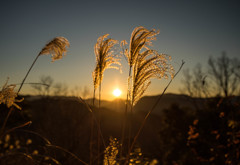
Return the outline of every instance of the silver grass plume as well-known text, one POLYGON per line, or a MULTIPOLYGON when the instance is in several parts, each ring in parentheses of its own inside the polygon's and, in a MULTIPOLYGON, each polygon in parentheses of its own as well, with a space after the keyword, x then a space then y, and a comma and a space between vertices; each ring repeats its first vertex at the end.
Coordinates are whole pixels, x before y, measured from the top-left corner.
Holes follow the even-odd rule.
POLYGON ((128 101, 128 96, 131 95, 131 81, 132 75, 131 77, 132 70, 140 54, 140 52, 144 51, 149 50, 149 46, 152 46, 152 40, 156 40, 156 35, 159 34, 159 30, 154 30, 156 29, 149 30, 141 26, 139 26, 134 29, 131 35, 129 47, 129 51, 126 47, 127 43, 125 40, 121 42, 122 52, 121 52, 124 56, 128 62, 129 66, 128 88, 127 97, 127 103, 128 101))
POLYGON ((149 49, 148 46, 152 46, 152 42, 151 41, 156 39, 155 35, 159 34, 159 31, 154 29, 150 30, 147 29, 141 26, 139 26, 134 29, 131 35, 129 49, 128 51, 125 47, 124 49, 123 47, 127 44, 126 41, 122 41, 121 44, 122 48, 125 50, 123 52, 127 59, 129 66, 132 67, 135 63, 141 50, 145 49, 144 48, 148 50, 149 49))
POLYGON ((0 104, 5 104, 9 109, 12 106, 14 106, 19 109, 21 110, 21 107, 15 103, 19 102, 22 102, 24 99, 23 98, 19 100, 20 99, 16 99, 17 95, 17 94, 14 90, 14 88, 17 86, 14 84, 7 85, 9 78, 8 78, 6 82, 3 86, 1 90, 0 91, 0 104))
POLYGON ((105 69, 112 68, 116 69, 120 69, 121 63, 119 62, 120 60, 117 55, 116 56, 112 50, 112 49, 115 44, 117 44, 118 41, 110 38, 109 39, 105 39, 107 38, 109 34, 105 34, 97 39, 97 42, 94 47, 94 51, 96 58, 96 66, 92 74, 94 86, 94 90, 96 90, 102 81, 103 77, 103 72, 104 74, 105 69))
POLYGON ((52 62, 54 62, 54 61, 62 58, 64 54, 65 55, 66 55, 67 49, 70 45, 69 41, 66 38, 62 37, 56 37, 47 44, 45 46, 41 51, 38 56, 43 55, 51 54, 52 62))
MULTIPOLYGON (((4 86, 1 92, 0 100, 8 106, 12 105, 19 109, 22 109, 14 102, 20 102, 23 100, 19 100, 15 99, 21 90, 22 87, 32 68, 36 62, 38 58, 42 55, 47 54, 51 54, 52 56, 52 62, 54 62, 56 60, 61 59, 63 55, 66 55, 67 47, 71 46, 70 45, 69 42, 66 38, 62 37, 56 37, 46 45, 36 57, 26 74, 17 92, 16 93, 13 91, 15 87, 15 85, 10 85, 6 86, 6 83, 4 86), (7 101, 6 98, 6 97, 8 97, 7 101)), ((5 127, 7 122, 10 115, 13 110, 13 108, 11 108, 7 115, 5 119, 2 127, 1 132, 3 131, 5 127)))
POLYGON ((32 68, 36 62, 38 58, 42 55, 52 54, 52 62, 54 62, 56 60, 61 59, 63 55, 66 55, 67 49, 70 45, 69 41, 66 38, 62 37, 56 37, 47 44, 45 46, 36 57, 29 69, 22 82, 18 90, 17 94, 19 93, 26 79, 32 68))
POLYGON ((174 74, 174 70, 171 64, 169 64, 169 60, 171 60, 171 57, 164 54, 158 54, 157 51, 153 50, 146 50, 139 54, 135 64, 133 68, 132 83, 132 89, 130 97, 131 99, 131 106, 135 105, 137 101, 141 98, 143 94, 151 83, 150 79, 153 78, 161 79, 162 78, 168 78, 170 74, 171 78, 172 78, 174 74))
MULTIPOLYGON (((99 87, 99 107, 100 109, 101 97, 101 85, 103 77, 103 72, 104 74, 105 69, 111 68, 120 69, 121 63, 118 61, 120 60, 117 55, 116 56, 112 50, 115 44, 117 44, 117 40, 114 40, 110 38, 106 39, 107 38, 109 34, 105 34, 97 39, 97 42, 94 47, 94 51, 96 58, 96 66, 92 74, 94 86, 93 101, 93 106, 94 104, 95 96, 95 92, 98 87, 99 87)), ((98 156, 100 153, 100 136, 101 132, 99 129, 98 134, 97 142, 98 146, 98 156)), ((99 120, 98 122, 100 127, 100 111, 98 111, 98 114, 99 120)), ((99 158, 98 160, 98 165, 99 163, 99 158)), ((89 154, 92 155, 92 152, 89 154)), ((91 145, 90 148, 92 147, 91 145)))
MULTIPOLYGON (((134 29, 131 35, 129 47, 129 49, 126 48, 127 43, 125 40, 121 41, 120 45, 122 49, 122 53, 127 61, 129 66, 129 72, 127 81, 128 85, 126 102, 125 115, 125 120, 123 124, 122 131, 121 140, 121 144, 125 143, 124 142, 126 125, 128 121, 126 120, 130 120, 129 128, 129 138, 128 136, 129 142, 128 142, 130 145, 131 133, 131 119, 133 106, 142 95, 148 86, 149 86, 150 82, 148 77, 146 77, 146 81, 142 80, 145 79, 142 77, 140 81, 139 78, 138 67, 140 67, 141 63, 145 60, 143 54, 146 56, 150 55, 153 51, 149 50, 149 46, 152 46, 152 40, 154 40, 157 38, 155 37, 159 32, 160 31, 154 29, 150 30, 147 29, 141 26, 139 26, 134 29), (128 104, 130 100, 131 106, 131 112, 130 117, 131 118, 127 119, 128 104), (138 61, 141 54, 141 52, 146 52, 142 54, 142 61, 138 61), (132 69, 134 73, 132 74, 132 69)), ((122 155, 123 148, 121 146, 120 155, 122 155)))

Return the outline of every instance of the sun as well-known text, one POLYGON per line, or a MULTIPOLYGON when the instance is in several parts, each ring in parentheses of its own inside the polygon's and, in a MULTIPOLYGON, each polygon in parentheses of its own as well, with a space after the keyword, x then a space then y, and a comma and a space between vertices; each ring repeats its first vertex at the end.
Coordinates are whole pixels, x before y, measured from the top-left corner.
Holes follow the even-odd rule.
POLYGON ((116 97, 119 97, 122 93, 123 92, 119 89, 117 88, 113 91, 113 95, 116 97))

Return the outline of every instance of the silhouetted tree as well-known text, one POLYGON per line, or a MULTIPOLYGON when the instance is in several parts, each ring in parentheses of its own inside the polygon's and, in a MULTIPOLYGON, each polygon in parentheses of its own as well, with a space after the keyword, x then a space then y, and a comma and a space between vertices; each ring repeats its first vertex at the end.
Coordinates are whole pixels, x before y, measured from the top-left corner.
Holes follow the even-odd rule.
POLYGON ((235 63, 236 69, 235 68, 234 73, 236 76, 237 77, 240 79, 240 63, 238 61, 236 65, 235 63))
POLYGON ((61 83, 57 83, 52 87, 54 87, 53 92, 54 95, 57 96, 66 96, 68 93, 68 88, 66 84, 61 83))
POLYGON ((223 52, 221 57, 217 58, 217 59, 210 57, 208 61, 209 67, 209 74, 212 78, 214 83, 215 83, 213 87, 215 87, 218 95, 223 95, 226 97, 231 95, 236 94, 236 92, 239 88, 239 72, 237 72, 237 70, 239 71, 240 62, 239 60, 235 58, 231 58, 227 57, 225 52, 223 52))
POLYGON ((206 97, 209 96, 209 93, 207 89, 209 85, 207 81, 206 80, 207 74, 203 71, 202 66, 201 64, 197 64, 193 69, 191 73, 189 69, 185 69, 183 72, 184 79, 182 80, 184 87, 181 89, 179 90, 183 93, 187 93, 189 96, 194 97, 198 97, 200 98, 204 96, 206 97))
POLYGON ((70 92, 71 96, 78 97, 81 95, 82 89, 80 86, 74 86, 71 90, 70 92))
POLYGON ((183 93, 187 94, 192 97, 198 97, 200 98, 204 96, 205 97, 223 96, 225 97, 233 95, 237 95, 240 93, 239 89, 240 89, 239 85, 240 81, 240 61, 236 58, 231 58, 227 57, 225 52, 223 52, 221 57, 217 58, 210 57, 208 61, 208 73, 207 71, 202 69, 202 65, 198 64, 191 70, 188 69, 184 70, 183 74, 184 78, 182 82, 183 82, 183 88, 179 90, 183 93))
POLYGON ((52 77, 50 76, 41 76, 39 82, 39 83, 31 85, 37 93, 38 95, 43 96, 47 96, 51 95, 58 96, 66 96, 68 93, 68 88, 66 84, 62 83, 54 83, 54 81, 52 77))
POLYGON ((50 87, 52 86, 54 81, 52 77, 48 76, 41 76, 39 82, 39 84, 36 84, 30 85, 34 88, 38 95, 44 96, 48 96, 50 93, 50 87))
POLYGON ((90 92, 89 88, 86 86, 84 86, 84 88, 82 92, 81 91, 82 95, 82 98, 85 99, 89 96, 90 92))

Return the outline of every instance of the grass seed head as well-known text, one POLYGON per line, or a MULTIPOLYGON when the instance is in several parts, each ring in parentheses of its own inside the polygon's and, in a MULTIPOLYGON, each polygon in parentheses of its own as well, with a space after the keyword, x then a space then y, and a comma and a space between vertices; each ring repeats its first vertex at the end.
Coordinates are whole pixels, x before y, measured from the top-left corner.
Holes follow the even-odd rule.
POLYGON ((102 81, 103 77, 103 72, 104 74, 105 69, 112 68, 121 70, 120 69, 121 63, 119 62, 120 60, 119 56, 115 54, 114 53, 112 50, 115 44, 117 44, 118 41, 110 38, 106 39, 108 36, 108 34, 105 34, 97 39, 97 42, 94 47, 94 51, 96 58, 96 66, 92 74, 94 85, 94 89, 95 89, 99 86, 102 81))
POLYGON ((52 62, 54 62, 54 61, 62 58, 64 54, 65 55, 66 55, 67 49, 70 45, 69 41, 66 38, 62 37, 57 37, 55 38, 47 44, 45 46, 41 51, 39 54, 40 55, 44 55, 51 54, 52 62))
POLYGON ((9 109, 12 106, 14 106, 19 109, 21 110, 21 107, 16 104, 16 102, 22 102, 24 99, 23 98, 19 100, 17 98, 16 100, 17 94, 14 90, 14 88, 17 86, 14 84, 7 85, 9 77, 6 82, 3 86, 1 91, 0 92, 0 104, 5 104, 9 109))
MULTIPOLYGON (((142 27, 137 27, 134 31, 131 38, 142 38, 142 39, 141 43, 140 41, 131 40, 132 44, 130 47, 134 47, 135 44, 132 42, 137 42, 138 44, 137 48, 132 51, 130 50, 129 54, 135 55, 132 59, 133 74, 132 77, 132 86, 130 94, 131 101, 132 105, 135 105, 136 103, 142 96, 150 84, 151 83, 150 79, 153 78, 161 79, 162 78, 169 78, 169 74, 172 78, 174 75, 174 71, 172 66, 169 62, 171 59, 171 57, 164 54, 159 54, 156 50, 152 50, 145 47, 151 45, 151 40, 155 39, 155 35, 159 33, 154 30, 150 31, 149 31, 142 27), (150 38, 145 38, 148 36, 150 38)), ((131 65, 131 59, 129 55, 129 61, 129 65, 131 65)))
MULTIPOLYGON (((131 35, 129 48, 129 52, 125 52, 125 55, 128 61, 130 67, 132 67, 135 63, 140 52, 141 51, 144 49, 148 50, 150 45, 151 47, 152 45, 152 40, 154 40, 157 38, 155 37, 158 33, 159 35, 159 31, 154 29, 150 30, 147 29, 141 26, 139 26, 134 29, 131 35)), ((123 44, 126 44, 126 42, 123 42, 123 44)))

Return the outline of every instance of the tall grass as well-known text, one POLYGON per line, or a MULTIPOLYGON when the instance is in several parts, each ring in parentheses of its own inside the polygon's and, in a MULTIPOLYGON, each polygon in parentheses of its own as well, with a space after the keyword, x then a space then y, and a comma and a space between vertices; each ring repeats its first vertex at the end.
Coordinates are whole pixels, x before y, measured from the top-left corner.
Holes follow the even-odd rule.
MULTIPOLYGON (((141 51, 145 50, 144 49, 148 50, 152 43, 151 41, 156 39, 155 37, 159 32, 154 29, 150 31, 145 28, 141 26, 135 28, 132 33, 130 39, 129 49, 126 48, 127 41, 122 41, 121 44, 121 46, 123 50, 122 52, 125 57, 127 60, 129 67, 128 82, 128 86, 126 100, 126 105, 124 115, 122 130, 121 141, 121 147, 120 154, 122 157, 123 145, 123 144, 125 136, 125 132, 126 126, 128 122, 132 120, 130 118, 128 121, 127 117, 128 111, 128 106, 129 98, 131 94, 131 83, 132 73, 132 69, 137 61, 141 51)), ((129 142, 130 144, 131 124, 128 124, 129 126, 129 138, 128 136, 129 142)), ((132 115, 132 110, 131 113, 130 115, 132 115)))
MULTIPOLYGON (((154 29, 149 30, 141 26, 135 28, 132 33, 130 39, 129 47, 127 49, 127 43, 125 40, 121 42, 122 52, 128 63, 129 67, 127 81, 128 86, 127 88, 126 103, 121 134, 121 141, 119 145, 116 139, 110 142, 114 149, 114 153, 111 158, 105 155, 104 164, 111 164, 116 162, 118 151, 118 146, 120 149, 120 158, 124 160, 126 165, 129 162, 130 156, 137 139, 143 128, 149 116, 171 83, 173 78, 176 76, 181 69, 184 63, 180 67, 177 73, 174 76, 174 69, 170 63, 171 57, 167 55, 158 53, 156 50, 150 48, 152 45, 152 41, 156 39, 156 35, 160 32, 154 29), (159 79, 172 77, 169 83, 166 87, 154 106, 149 110, 135 136, 133 136, 132 129, 132 118, 134 107, 149 86, 153 78, 159 79), (123 157, 123 148, 125 147, 127 151, 123 157), (128 139, 128 141, 126 146, 124 139, 128 139)), ((102 155, 100 147, 101 147, 100 140, 101 139, 106 152, 110 153, 110 147, 106 147, 101 130, 100 115, 102 87, 102 83, 105 70, 110 68, 119 69, 121 68, 120 57, 114 50, 114 48, 119 41, 109 38, 107 34, 99 37, 94 47, 94 51, 96 59, 96 65, 92 73, 93 83, 93 106, 95 106, 96 93, 98 88, 98 105, 97 116, 94 115, 93 111, 85 101, 81 98, 80 99, 86 106, 91 113, 91 126, 89 150, 90 150, 89 161, 90 164, 101 164, 100 162, 102 155), (97 154, 94 158, 93 151, 93 145, 94 123, 97 125, 97 154)), ((14 108, 22 109, 15 103, 23 101, 22 100, 16 99, 25 81, 37 60, 40 56, 50 54, 52 55, 52 62, 61 58, 66 55, 67 49, 70 45, 67 39, 63 37, 57 37, 45 45, 36 57, 23 79, 17 92, 13 92, 16 85, 9 85, 5 84, 0 92, 0 104, 6 104, 10 109, 2 127, 0 135, 4 135, 9 132, 21 127, 27 126, 30 122, 25 123, 4 132, 7 121, 14 108)), ((59 146, 48 145, 52 148, 60 149, 78 159, 75 155, 64 149, 59 146)), ((79 159, 79 163, 88 164, 86 163, 79 159)))
MULTIPOLYGON (((4 104, 10 109, 3 123, 0 134, 0 139, 2 139, 5 135, 5 141, 10 139, 10 135, 9 134, 16 130, 16 129, 21 128, 32 123, 29 121, 23 124, 16 126, 5 131, 5 127, 9 117, 11 113, 14 109, 15 108, 21 109, 21 107, 15 103, 20 102, 24 99, 19 100, 17 97, 24 83, 30 72, 37 60, 41 55, 51 54, 52 56, 52 63, 56 60, 61 59, 63 55, 67 55, 66 54, 67 49, 70 45, 67 39, 63 37, 56 37, 51 41, 42 49, 33 62, 24 78, 17 92, 14 91, 16 85, 14 84, 7 85, 8 81, 4 84, 0 92, 0 104, 4 104)), ((55 164, 59 164, 59 162, 52 157, 50 156, 43 155, 39 155, 37 150, 36 150, 31 154, 27 153, 24 148, 24 150, 19 152, 14 152, 8 151, 8 153, 4 155, 1 155, 1 157, 0 162, 5 164, 5 163, 9 164, 9 157, 11 160, 11 157, 16 159, 12 159, 11 163, 15 162, 16 163, 24 162, 27 163, 33 164, 42 162, 42 164, 44 160, 50 160, 54 162, 55 164)), ((46 138, 34 132, 28 132, 35 134, 46 142, 45 151, 46 153, 47 148, 53 148, 62 152, 66 152, 63 154, 68 154, 72 157, 78 161, 83 164, 87 164, 72 153, 65 149, 59 146, 53 145, 47 140, 45 140, 46 138)), ((33 140, 29 139, 28 140, 26 144, 26 145, 31 144, 33 140)), ((16 145, 18 144, 19 140, 15 142, 18 142, 16 145)), ((17 146, 15 147, 19 147, 21 146, 17 146)))
POLYGON ((128 152, 126 158, 125 164, 127 164, 129 160, 131 152, 132 151, 135 144, 139 136, 142 131, 147 120, 150 115, 156 107, 165 93, 168 88, 172 82, 172 81, 178 74, 181 70, 185 62, 183 60, 182 63, 179 68, 177 72, 173 75, 172 76, 171 74, 172 78, 164 89, 162 93, 158 98, 154 105, 153 105, 151 109, 149 109, 142 122, 138 130, 133 139, 133 143, 132 141, 130 148, 129 146, 128 152))
MULTIPOLYGON (((99 88, 99 99, 98 108, 99 106, 98 115, 98 123, 100 127, 100 117, 101 119, 100 113, 101 95, 101 86, 103 78, 104 72, 106 69, 110 68, 119 69, 119 66, 121 66, 121 63, 118 61, 120 60, 116 54, 111 50, 118 41, 110 38, 106 39, 107 38, 109 34, 104 34, 106 35, 100 36, 97 40, 97 42, 94 47, 94 51, 96 58, 96 65, 94 70, 92 74, 94 87, 93 101, 93 105, 94 105, 95 95, 96 89, 99 88)), ((98 151, 98 155, 100 155, 100 133, 98 129, 98 151)), ((92 152, 92 145, 91 147, 92 142, 91 142, 90 143, 90 152, 92 152)), ((90 129, 93 129, 93 125, 92 123, 92 128, 90 129)), ((91 136, 91 141, 92 141, 92 134, 91 136)), ((91 135, 93 132, 94 131, 91 131, 91 135)), ((99 163, 99 158, 98 160, 98 165, 99 163)), ((93 120, 92 118, 92 122, 93 124, 93 120)), ((89 154, 92 155, 92 153, 89 154)))
POLYGON ((99 105, 100 107, 101 93, 101 84, 103 79, 104 71, 109 68, 119 69, 119 66, 121 66, 121 63, 118 61, 120 60, 116 54, 112 51, 113 46, 116 44, 117 44, 117 40, 111 39, 112 38, 105 39, 107 38, 109 34, 105 34, 97 39, 97 42, 94 47, 94 51, 96 59, 96 65, 94 70, 92 74, 94 87, 94 91, 93 100, 95 100, 95 93, 97 88, 99 88, 99 105), (118 66, 114 66, 114 64, 116 65, 118 66))
MULTIPOLYGON (((14 86, 15 85, 8 86, 9 91, 11 95, 11 96, 15 96, 14 97, 10 97, 10 95, 2 95, 4 96, 0 97, 0 100, 3 100, 7 98, 11 98, 11 100, 14 100, 12 105, 15 105, 16 108, 16 104, 14 104, 14 101, 18 101, 15 99, 21 90, 22 87, 31 70, 39 57, 42 55, 52 54, 52 62, 54 62, 56 60, 61 59, 63 55, 66 55, 67 48, 70 46, 69 42, 66 38, 62 37, 56 37, 43 47, 39 54, 38 54, 27 72, 27 73, 22 81, 17 93, 15 93, 13 92, 14 86), (13 88, 11 88, 12 86, 13 88)), ((9 111, 6 118, 5 119, 3 125, 1 129, 1 133, 3 133, 4 130, 9 117, 15 107, 12 106, 9 111)), ((3 90, 0 92, 4 94, 3 90)))
POLYGON ((36 57, 29 69, 22 82, 18 90, 17 94, 19 93, 26 79, 32 68, 36 62, 38 58, 42 55, 46 55, 50 54, 53 62, 56 60, 61 59, 63 55, 66 55, 67 49, 70 45, 69 41, 66 38, 62 37, 57 37, 55 38, 45 45, 36 57))
POLYGON ((132 33, 130 38, 129 51, 126 47, 126 41, 122 41, 121 45, 123 50, 123 54, 124 54, 128 62, 129 67, 128 84, 128 88, 126 100, 126 104, 123 125, 122 129, 121 142, 122 148, 121 146, 120 155, 122 156, 125 134, 126 130, 126 125, 128 125, 128 150, 131 142, 132 132, 132 125, 131 123, 132 119, 133 107, 142 96, 145 91, 150 84, 150 78, 156 78, 160 79, 163 77, 168 77, 168 73, 173 75, 173 67, 169 63, 170 55, 168 59, 166 55, 160 54, 155 50, 148 48, 152 45, 152 41, 156 39, 156 35, 159 34, 159 31, 154 29, 149 30, 141 26, 135 28, 132 33), (130 115, 128 118, 128 105, 130 101, 130 115))

